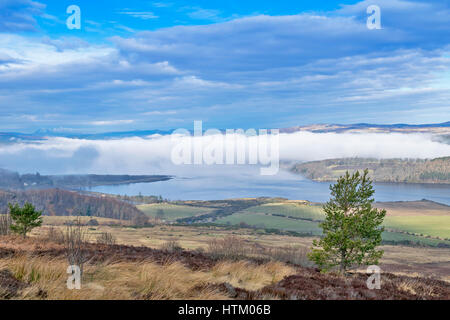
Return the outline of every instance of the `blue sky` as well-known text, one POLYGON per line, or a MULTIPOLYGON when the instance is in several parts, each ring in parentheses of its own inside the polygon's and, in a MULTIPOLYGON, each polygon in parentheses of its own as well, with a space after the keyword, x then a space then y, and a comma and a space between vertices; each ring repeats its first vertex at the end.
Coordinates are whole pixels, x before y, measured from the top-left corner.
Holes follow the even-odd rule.
POLYGON ((203 120, 205 127, 230 128, 272 128, 321 123, 436 123, 450 120, 450 1, 422 1, 390 0, 368 1, 106 1, 62 1, 0 0, 0 131, 16 131, 31 132, 40 129, 69 132, 90 132, 159 129, 191 128, 194 120, 203 120), (369 30, 366 25, 367 6, 377 4, 381 10, 381 30, 369 30), (81 10, 81 30, 69 30, 66 26, 68 5, 78 5, 81 10))

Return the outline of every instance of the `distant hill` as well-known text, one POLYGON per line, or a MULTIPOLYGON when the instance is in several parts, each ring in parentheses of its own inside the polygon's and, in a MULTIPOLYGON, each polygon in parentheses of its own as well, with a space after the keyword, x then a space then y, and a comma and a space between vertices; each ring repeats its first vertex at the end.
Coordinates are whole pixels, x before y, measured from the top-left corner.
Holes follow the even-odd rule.
MULTIPOLYGON (((424 132, 439 135, 450 135, 450 121, 442 123, 432 124, 369 124, 365 123, 349 124, 317 124, 301 126, 296 126, 285 128, 280 128, 280 132, 285 133, 290 133, 300 131, 306 131, 318 133, 331 132, 341 133, 348 132, 368 132, 381 133, 396 132, 407 133, 424 132)), ((83 139, 93 140, 106 139, 118 139, 130 137, 144 137, 154 135, 170 135, 175 130, 157 130, 157 129, 116 132, 92 133, 85 133, 47 129, 42 130, 38 130, 32 133, 8 132, 0 132, 0 143, 5 144, 14 143, 20 141, 33 141, 44 140, 51 137, 61 137, 83 139)), ((191 130, 188 126, 186 129, 191 130)))
POLYGON ((127 220, 131 220, 146 216, 134 206, 128 203, 104 196, 99 197, 83 195, 75 192, 57 189, 47 189, 45 190, 9 191, 0 191, 0 213, 6 213, 8 209, 8 203, 23 205, 26 202, 30 202, 39 210, 43 210, 45 215, 58 216, 71 216, 75 215, 99 217, 127 220))
POLYGON ((446 157, 427 160, 379 159, 361 158, 354 158, 332 159, 327 160, 293 164, 284 163, 284 167, 287 168, 292 172, 300 174, 310 179, 318 181, 334 181, 348 170, 351 173, 360 170, 369 169, 370 176, 376 182, 392 182, 415 183, 437 183, 450 184, 450 157, 446 157))
POLYGON ((342 124, 318 124, 303 126, 297 126, 288 128, 280 129, 280 132, 289 133, 300 131, 306 131, 318 133, 324 133, 328 132, 343 133, 369 132, 374 133, 388 133, 392 132, 407 133, 430 133, 440 135, 450 135, 450 121, 442 123, 434 124, 420 124, 416 125, 406 124, 370 124, 364 123, 344 125, 342 124))

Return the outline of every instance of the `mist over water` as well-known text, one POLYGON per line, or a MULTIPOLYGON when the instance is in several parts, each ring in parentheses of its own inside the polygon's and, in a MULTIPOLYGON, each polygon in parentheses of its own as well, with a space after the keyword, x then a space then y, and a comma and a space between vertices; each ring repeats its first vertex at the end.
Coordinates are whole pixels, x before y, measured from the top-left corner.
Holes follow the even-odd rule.
MULTIPOLYGON (((260 176, 260 166, 244 165, 175 165, 171 160, 171 151, 174 145, 170 135, 154 135, 150 136, 99 140, 77 139, 56 137, 36 142, 23 142, 0 145, 0 167, 22 173, 61 174, 115 174, 172 175, 176 178, 169 181, 141 184, 96 187, 90 190, 107 193, 134 195, 159 195, 174 200, 206 200, 251 197, 281 197, 322 202, 329 198, 329 183, 318 183, 282 170, 272 176, 260 176)), ((437 141, 429 134, 371 133, 324 133, 297 132, 289 134, 280 134, 279 157, 283 160, 307 161, 349 157, 400 158, 434 158, 450 155, 450 145, 437 141)), ((450 204, 450 186, 442 185, 408 184, 376 184, 375 200, 380 201, 398 201, 427 199, 443 203, 450 204)))
MULTIPOLYGON (((180 166, 173 163, 171 157, 172 149, 180 142, 173 142, 171 135, 154 135, 150 136, 99 140, 77 139, 55 137, 37 142, 23 142, 4 145, 0 145, 0 167, 22 173, 33 173, 38 171, 43 174, 160 174, 182 176, 207 170, 215 170, 214 174, 220 175, 223 168, 190 166, 180 166)), ((417 158, 421 159, 441 157, 450 155, 450 145, 436 141, 430 134, 370 133, 315 133, 302 131, 289 134, 279 134, 279 157, 283 160, 309 161, 349 157, 398 158, 417 158)), ((210 143, 208 137, 203 136, 201 140, 204 148, 210 143)))

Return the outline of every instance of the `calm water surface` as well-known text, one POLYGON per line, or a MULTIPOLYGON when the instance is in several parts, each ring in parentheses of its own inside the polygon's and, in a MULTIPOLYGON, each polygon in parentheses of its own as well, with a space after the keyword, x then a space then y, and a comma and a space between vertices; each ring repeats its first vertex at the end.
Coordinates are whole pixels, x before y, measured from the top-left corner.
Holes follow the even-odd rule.
MULTIPOLYGON (((216 200, 247 197, 284 197, 290 199, 299 199, 320 202, 328 201, 330 183, 312 181, 285 171, 280 171, 276 176, 261 176, 256 168, 247 169, 242 168, 238 170, 208 171, 196 173, 190 176, 178 176, 172 180, 150 183, 142 183, 125 185, 101 186, 88 189, 92 191, 112 194, 131 195, 159 195, 172 200, 216 200)), ((410 184, 399 184, 375 183, 375 201, 406 201, 426 199, 450 205, 450 185, 410 184)))

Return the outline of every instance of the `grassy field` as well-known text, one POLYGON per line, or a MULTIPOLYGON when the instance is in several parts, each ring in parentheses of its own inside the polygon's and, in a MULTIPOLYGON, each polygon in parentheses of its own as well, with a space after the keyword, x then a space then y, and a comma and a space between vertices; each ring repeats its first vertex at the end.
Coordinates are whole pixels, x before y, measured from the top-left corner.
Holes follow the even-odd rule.
MULTIPOLYGON (((387 215, 385 219, 385 227, 393 231, 397 230, 401 232, 384 232, 383 239, 387 241, 405 241, 418 242, 427 245, 435 246, 440 243, 450 244, 450 241, 425 238, 429 236, 442 239, 450 238, 450 213, 447 206, 427 201, 416 201, 414 202, 382 203, 376 203, 377 207, 387 209, 387 215), (407 232, 416 234, 406 234, 407 232)), ((313 235, 321 235, 321 231, 317 221, 324 220, 324 213, 321 205, 315 205, 305 202, 287 200, 283 202, 269 203, 251 207, 228 216, 220 218, 216 222, 220 224, 225 224, 238 225, 242 223, 260 228, 277 229, 285 231, 293 231, 301 233, 310 233, 313 235), (293 219, 288 217, 312 220, 312 221, 293 219)))
MULTIPOLYGON (((321 230, 317 222, 324 219, 324 213, 321 205, 311 203, 307 201, 298 201, 278 199, 268 199, 262 202, 255 202, 255 199, 236 199, 213 202, 186 202, 151 204, 138 205, 138 208, 150 217, 154 218, 159 210, 164 211, 164 220, 172 222, 178 219, 205 215, 218 213, 217 219, 211 222, 227 225, 238 225, 242 223, 261 229, 277 229, 283 231, 292 231, 304 234, 310 234, 316 236, 321 235, 321 230), (223 214, 225 208, 227 214, 223 214)), ((412 201, 408 202, 394 202, 376 203, 375 207, 387 209, 387 214, 384 225, 389 231, 399 231, 397 232, 386 232, 382 235, 385 241, 407 241, 434 246, 440 243, 450 244, 450 241, 439 240, 450 238, 450 211, 448 206, 429 201, 412 201)), ((59 217, 46 217, 45 219, 57 221, 59 217)), ((98 223, 111 224, 110 221, 99 221, 98 223)), ((130 221, 122 221, 121 225, 127 225, 130 221)))
POLYGON ((77 216, 43 216, 43 225, 63 226, 66 222, 70 221, 74 221, 75 219, 79 219, 81 223, 87 223, 91 220, 96 220, 99 225, 131 225, 131 221, 127 220, 120 220, 116 219, 99 217, 77 216))
POLYGON ((253 213, 274 214, 283 215, 287 217, 292 216, 290 217, 303 218, 317 220, 322 220, 324 217, 324 213, 321 205, 316 205, 299 202, 291 201, 285 201, 287 202, 275 203, 270 203, 252 207, 242 211, 239 213, 253 213))
POLYGON ((159 204, 148 204, 138 205, 137 208, 145 213, 147 216, 155 218, 157 214, 158 210, 162 210, 164 213, 164 219, 168 221, 173 221, 182 218, 190 217, 210 213, 213 209, 209 208, 189 206, 185 205, 177 205, 165 203, 159 204))
POLYGON ((386 217, 385 222, 386 227, 393 229, 404 230, 418 234, 429 235, 434 237, 438 237, 444 239, 450 239, 450 215, 447 216, 409 216, 405 217, 391 216, 386 217))
MULTIPOLYGON (((225 205, 229 213, 217 217, 215 223, 237 225, 242 222, 248 225, 263 228, 275 229, 320 235, 321 231, 316 222, 324 219, 324 213, 321 205, 310 203, 306 201, 295 201, 278 199, 255 205, 251 205, 244 209, 240 208, 246 199, 240 199, 236 202, 241 206, 236 206, 233 200, 217 203, 202 202, 195 204, 183 205, 183 202, 175 204, 151 204, 139 205, 138 208, 150 217, 155 217, 159 209, 164 211, 164 220, 171 221, 183 218, 205 215, 221 209, 225 205)), ((395 234, 391 232, 385 234, 385 240, 392 241, 402 241, 407 240, 434 245, 443 239, 450 239, 450 207, 430 201, 424 201, 397 202, 375 203, 376 207, 386 209, 385 227, 390 231, 400 231, 395 234), (428 235, 439 241, 425 240, 428 235)))
POLYGON ((438 237, 442 239, 446 238, 446 239, 450 238, 450 207, 442 204, 425 200, 420 201, 396 202, 375 203, 375 207, 386 209, 387 213, 385 220, 385 226, 390 229, 399 230, 417 234, 422 234, 426 236, 438 237))
POLYGON ((275 216, 270 215, 262 213, 255 213, 241 212, 220 219, 215 222, 222 224, 230 224, 234 225, 239 224, 242 222, 252 226, 256 226, 262 228, 277 229, 281 230, 294 231, 300 233, 311 233, 311 235, 321 235, 321 230, 316 222, 301 220, 296 220, 283 217, 275 216))
POLYGON ((403 233, 399 232, 395 232, 385 231, 382 236, 383 240, 386 241, 393 241, 397 242, 408 241, 415 243, 418 243, 422 245, 431 246, 433 247, 443 243, 449 245, 450 245, 450 241, 431 238, 403 233))

